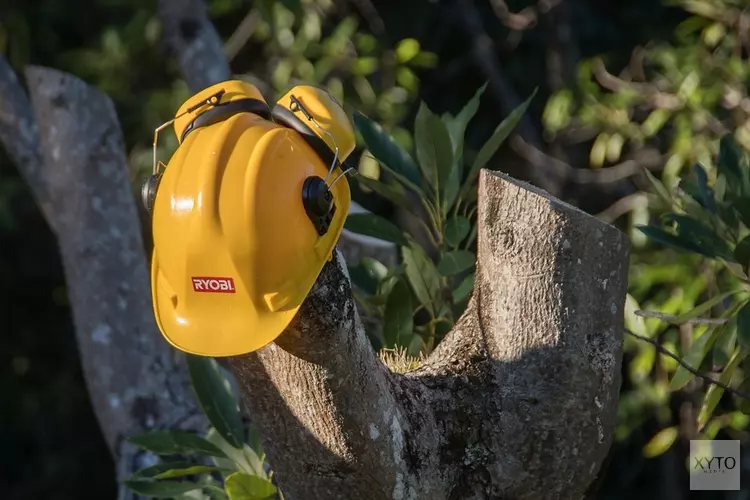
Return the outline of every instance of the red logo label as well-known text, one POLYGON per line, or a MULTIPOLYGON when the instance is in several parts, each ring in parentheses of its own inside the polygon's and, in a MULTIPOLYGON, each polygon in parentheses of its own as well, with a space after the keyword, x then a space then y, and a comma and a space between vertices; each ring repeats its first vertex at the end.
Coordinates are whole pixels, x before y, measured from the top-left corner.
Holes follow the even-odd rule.
POLYGON ((236 293, 233 278, 201 277, 192 277, 193 288, 195 292, 218 293, 236 293))

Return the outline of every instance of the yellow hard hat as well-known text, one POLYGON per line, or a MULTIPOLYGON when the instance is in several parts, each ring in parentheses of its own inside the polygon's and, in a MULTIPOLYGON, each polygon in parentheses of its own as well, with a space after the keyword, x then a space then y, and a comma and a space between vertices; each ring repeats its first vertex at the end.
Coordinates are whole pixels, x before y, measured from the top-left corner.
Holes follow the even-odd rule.
POLYGON ((325 150, 319 146, 320 136, 299 131, 298 127, 271 117, 259 91, 247 83, 231 81, 212 86, 190 98, 179 110, 173 127, 181 143, 158 180, 152 201, 152 226, 154 247, 151 271, 152 297, 157 325, 168 342, 182 351, 205 356, 235 356, 256 350, 273 341, 288 326, 332 253, 343 227, 350 202, 350 190, 339 164, 328 161, 338 147, 338 159, 346 158, 353 148, 354 132, 338 102, 310 99, 302 88, 298 98, 318 126, 333 130, 332 148, 325 150), (341 132, 351 130, 350 138, 341 132))

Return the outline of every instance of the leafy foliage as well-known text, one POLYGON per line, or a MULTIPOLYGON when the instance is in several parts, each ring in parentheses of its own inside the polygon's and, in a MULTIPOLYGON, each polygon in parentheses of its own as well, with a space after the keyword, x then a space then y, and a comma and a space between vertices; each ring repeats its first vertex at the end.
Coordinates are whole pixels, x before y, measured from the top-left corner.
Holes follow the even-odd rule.
POLYGON ((266 500, 274 498, 280 493, 266 470, 265 456, 259 441, 251 428, 246 440, 239 407, 238 396, 234 393, 229 377, 212 357, 188 356, 189 371, 196 396, 212 427, 205 436, 176 430, 154 431, 130 438, 130 443, 161 456, 162 462, 136 471, 124 484, 133 491, 149 498, 174 498, 188 500, 266 500))
POLYGON ((465 171, 464 134, 467 126, 478 110, 486 84, 481 86, 455 117, 449 114, 438 116, 423 101, 419 106, 414 125, 415 146, 413 153, 404 148, 376 122, 361 113, 355 113, 355 124, 367 149, 385 173, 379 178, 368 177, 364 172, 357 178, 364 190, 369 189, 396 206, 413 208, 420 231, 402 229, 374 214, 359 214, 350 216, 345 227, 351 231, 396 243, 400 246, 404 272, 395 275, 388 273, 384 265, 368 259, 351 270, 352 280, 364 295, 357 295, 363 307, 384 319, 384 333, 377 343, 388 348, 406 348, 409 355, 428 354, 449 330, 465 307, 474 283, 476 220, 476 192, 478 175, 510 134, 527 109, 535 92, 501 122, 479 150, 469 169, 465 171), (371 272, 375 266, 381 269, 377 272, 371 272))
MULTIPOLYGON (((696 329, 691 344, 683 354, 684 363, 694 368, 719 372, 718 381, 738 388, 745 376, 744 360, 749 352, 750 342, 750 254, 748 250, 750 227, 741 212, 750 202, 750 192, 746 189, 750 178, 750 168, 746 155, 735 141, 732 134, 721 137, 716 166, 708 170, 698 163, 692 167, 692 177, 682 179, 672 190, 651 176, 650 180, 654 191, 664 203, 666 211, 659 218, 659 224, 637 227, 654 244, 667 246, 681 253, 694 255, 710 265, 705 269, 716 283, 714 295, 691 309, 675 315, 672 311, 664 311, 669 322, 678 325, 704 323, 696 329), (710 318, 712 310, 718 314, 716 318, 710 318)), ((724 418, 712 419, 725 390, 717 385, 711 385, 704 395, 697 422, 705 437, 711 439, 722 426, 708 424, 726 422, 724 418)), ((669 386, 675 391, 684 388, 694 379, 695 374, 681 366, 674 369, 669 386)), ((668 448, 673 441, 672 432, 665 429, 646 448, 647 454, 656 449, 668 448)), ((644 323, 631 323, 630 328, 637 326, 642 330, 649 330, 644 323)))

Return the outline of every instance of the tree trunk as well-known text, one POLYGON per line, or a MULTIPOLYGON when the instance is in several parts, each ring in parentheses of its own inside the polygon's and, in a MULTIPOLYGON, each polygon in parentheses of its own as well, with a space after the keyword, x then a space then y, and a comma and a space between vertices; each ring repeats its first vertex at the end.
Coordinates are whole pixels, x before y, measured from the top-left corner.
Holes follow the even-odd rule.
POLYGON ((243 398, 264 438, 264 445, 286 499, 376 498, 487 499, 579 499, 596 475, 612 441, 620 383, 621 350, 629 245, 624 234, 575 208, 508 177, 483 170, 479 186, 479 236, 476 286, 468 307, 452 331, 420 367, 406 375, 393 374, 381 364, 365 338, 351 294, 346 268, 340 255, 327 265, 290 328, 272 345, 249 355, 231 358, 230 364, 243 390, 243 398))
MULTIPOLYGON (((0 56, 0 87, 10 91, 0 93, 0 121, 19 125, 0 130, 0 139, 11 153, 57 236, 85 379, 95 412, 106 441, 117 465, 117 480, 124 479, 137 469, 154 462, 157 458, 128 444, 125 438, 153 429, 207 429, 207 422, 193 397, 181 354, 169 347, 157 330, 152 311, 149 278, 135 203, 129 179, 121 130, 110 99, 71 75, 47 68, 29 67, 26 73, 32 104, 5 60, 0 56)), ((133 497, 121 487, 120 498, 133 497)))

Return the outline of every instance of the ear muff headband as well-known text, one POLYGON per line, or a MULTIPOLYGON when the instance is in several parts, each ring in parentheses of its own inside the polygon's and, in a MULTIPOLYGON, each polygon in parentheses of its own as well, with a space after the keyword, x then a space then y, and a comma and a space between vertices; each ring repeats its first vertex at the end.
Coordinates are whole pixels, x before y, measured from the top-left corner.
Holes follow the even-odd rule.
POLYGON ((271 116, 267 104, 262 101, 251 98, 246 98, 215 105, 210 109, 200 114, 188 124, 182 134, 181 141, 182 143, 190 132, 204 126, 210 125, 226 119, 236 114, 243 112, 249 112, 260 116, 265 119, 270 120, 271 116))
MULTIPOLYGON (((296 130, 326 165, 331 165, 334 161, 336 154, 330 148, 326 142, 315 134, 311 128, 298 116, 288 108, 278 104, 276 104, 271 111, 271 115, 274 121, 292 129, 296 130)), ((341 167, 340 161, 336 159, 336 166, 341 167)))

